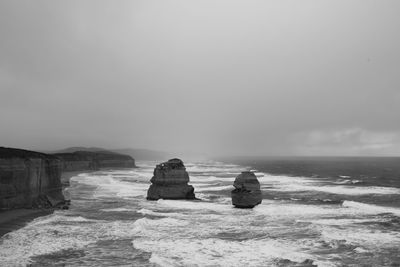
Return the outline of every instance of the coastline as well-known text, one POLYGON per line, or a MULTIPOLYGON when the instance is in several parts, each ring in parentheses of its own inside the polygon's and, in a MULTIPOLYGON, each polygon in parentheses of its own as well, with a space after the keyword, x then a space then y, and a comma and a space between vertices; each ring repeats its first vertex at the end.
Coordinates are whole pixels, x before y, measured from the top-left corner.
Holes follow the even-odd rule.
MULTIPOLYGON (((25 208, 16 209, 0 211, 0 238, 1 238, 8 233, 19 229, 23 227, 30 222, 39 217, 45 216, 50 214, 54 212, 54 208, 45 209, 31 208, 33 209, 25 208)), ((68 172, 63 172, 61 176, 61 181, 63 190, 69 186, 69 182, 70 178, 76 176, 81 173, 89 172, 91 171, 72 171, 68 172)))
POLYGON ((88 170, 83 170, 81 171, 72 171, 62 172, 61 177, 61 182, 63 190, 70 185, 70 178, 71 178, 80 174, 85 173, 89 173, 94 171, 88 170))
POLYGON ((6 234, 13 231, 17 230, 23 227, 28 223, 32 221, 36 218, 48 215, 53 213, 54 209, 34 209, 20 208, 22 209, 17 209, 2 211, 0 211, 0 239, 6 234))

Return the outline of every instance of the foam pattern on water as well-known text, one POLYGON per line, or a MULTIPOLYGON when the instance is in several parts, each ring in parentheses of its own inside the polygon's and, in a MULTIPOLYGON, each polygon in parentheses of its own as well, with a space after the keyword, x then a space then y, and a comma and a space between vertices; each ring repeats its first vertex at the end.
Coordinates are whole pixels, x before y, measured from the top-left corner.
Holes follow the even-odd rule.
MULTIPOLYGON (((295 198, 283 200, 266 199, 253 209, 237 209, 232 206, 230 197, 226 193, 233 189, 232 184, 236 176, 242 171, 252 169, 249 167, 208 161, 201 163, 186 163, 196 195, 202 201, 170 200, 146 201, 146 196, 155 163, 140 163, 141 168, 128 170, 102 171, 79 175, 71 179, 71 186, 68 191, 73 196, 71 209, 67 211, 58 211, 51 215, 39 218, 22 228, 7 235, 0 240, 0 266, 24 266, 40 255, 52 255, 57 252, 69 249, 87 252, 80 265, 98 266, 102 263, 89 250, 107 240, 129 240, 129 248, 150 253, 149 264, 161 266, 289 266, 311 261, 320 266, 338 266, 360 264, 371 264, 371 254, 378 254, 382 260, 374 262, 378 265, 390 264, 389 258, 400 249, 399 220, 400 208, 369 204, 345 199, 342 203, 318 205, 302 202, 295 198)), ((292 192, 323 192, 342 195, 346 197, 373 194, 382 195, 399 194, 399 188, 357 186, 352 183, 340 183, 322 178, 279 176, 262 173, 255 170, 265 195, 292 192)), ((101 251, 109 249, 105 245, 101 251)))
POLYGON ((0 266, 12 266, 19 265, 24 266, 30 262, 30 258, 34 256, 42 255, 64 250, 69 249, 79 249, 84 247, 99 240, 115 239, 128 236, 132 237, 131 230, 133 227, 133 222, 93 220, 84 218, 80 216, 65 216, 57 213, 44 217, 38 218, 25 227, 10 233, 1 239, 0 250, 0 266))

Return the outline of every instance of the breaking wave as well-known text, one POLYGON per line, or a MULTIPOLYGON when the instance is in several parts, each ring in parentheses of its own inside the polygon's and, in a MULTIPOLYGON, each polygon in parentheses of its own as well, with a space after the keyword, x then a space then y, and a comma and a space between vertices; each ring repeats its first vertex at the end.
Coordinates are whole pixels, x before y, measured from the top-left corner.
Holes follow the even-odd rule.
POLYGON ((147 201, 146 196, 155 163, 141 163, 142 168, 128 170, 102 171, 79 175, 71 179, 71 186, 68 190, 73 198, 71 209, 36 219, 26 226, 8 234, 0 239, 0 266, 35 264, 42 256, 60 260, 54 265, 81 266, 97 266, 102 264, 99 254, 107 254, 113 249, 113 260, 125 257, 124 265, 149 266, 303 266, 314 264, 319 266, 368 265, 382 266, 396 263, 395 253, 399 254, 400 240, 400 208, 363 203, 363 197, 371 201, 372 197, 389 197, 400 194, 400 188, 376 186, 360 186, 359 181, 346 176, 331 178, 272 175, 253 169, 258 177, 265 197, 262 203, 253 209, 237 209, 232 206, 229 193, 236 175, 252 167, 206 161, 202 163, 186 163, 196 195, 200 200, 169 200, 147 201), (67 262, 64 250, 81 251, 83 256, 74 262, 67 262), (372 263, 369 255, 379 255, 379 259, 372 263), (137 258, 125 258, 136 251, 137 258))

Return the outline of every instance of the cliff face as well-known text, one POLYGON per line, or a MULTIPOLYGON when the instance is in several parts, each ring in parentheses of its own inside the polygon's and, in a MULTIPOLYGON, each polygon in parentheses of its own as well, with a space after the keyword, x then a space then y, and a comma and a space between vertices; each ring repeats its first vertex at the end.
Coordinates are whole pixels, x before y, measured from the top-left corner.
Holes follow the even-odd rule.
POLYGON ((53 206, 64 201, 60 179, 61 175, 61 164, 60 160, 53 156, 36 152, 18 149, 0 147, 0 209, 4 209, 24 207, 47 206, 53 206))
POLYGON ((234 182, 235 190, 231 191, 232 203, 235 207, 240 208, 252 208, 262 202, 262 196, 260 188, 260 184, 256 176, 253 172, 246 171, 237 176, 234 182))
POLYGON ((110 152, 102 151, 95 152, 83 151, 78 151, 71 153, 58 153, 53 155, 60 159, 62 163, 62 171, 75 171, 94 170, 98 170, 101 168, 131 168, 135 167, 135 161, 131 156, 125 155, 110 152))
POLYGON ((167 162, 157 165, 154 171, 154 175, 151 179, 151 185, 148 191, 147 195, 147 199, 151 200, 166 199, 195 199, 194 189, 192 185, 188 185, 189 180, 189 176, 183 163, 180 159, 172 159, 167 162))

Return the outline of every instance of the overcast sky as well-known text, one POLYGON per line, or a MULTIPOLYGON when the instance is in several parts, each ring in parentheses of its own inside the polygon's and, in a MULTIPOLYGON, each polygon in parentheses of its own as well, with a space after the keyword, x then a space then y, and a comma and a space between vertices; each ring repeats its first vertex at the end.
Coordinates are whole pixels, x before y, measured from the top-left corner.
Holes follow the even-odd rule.
POLYGON ((0 9, 0 145, 30 149, 52 150, 72 146, 95 146, 109 148, 145 148, 169 151, 192 151, 214 155, 400 155, 400 0, 375 0, 255 1, 251 0, 111 1, 25 1, 1 0, 0 9))

